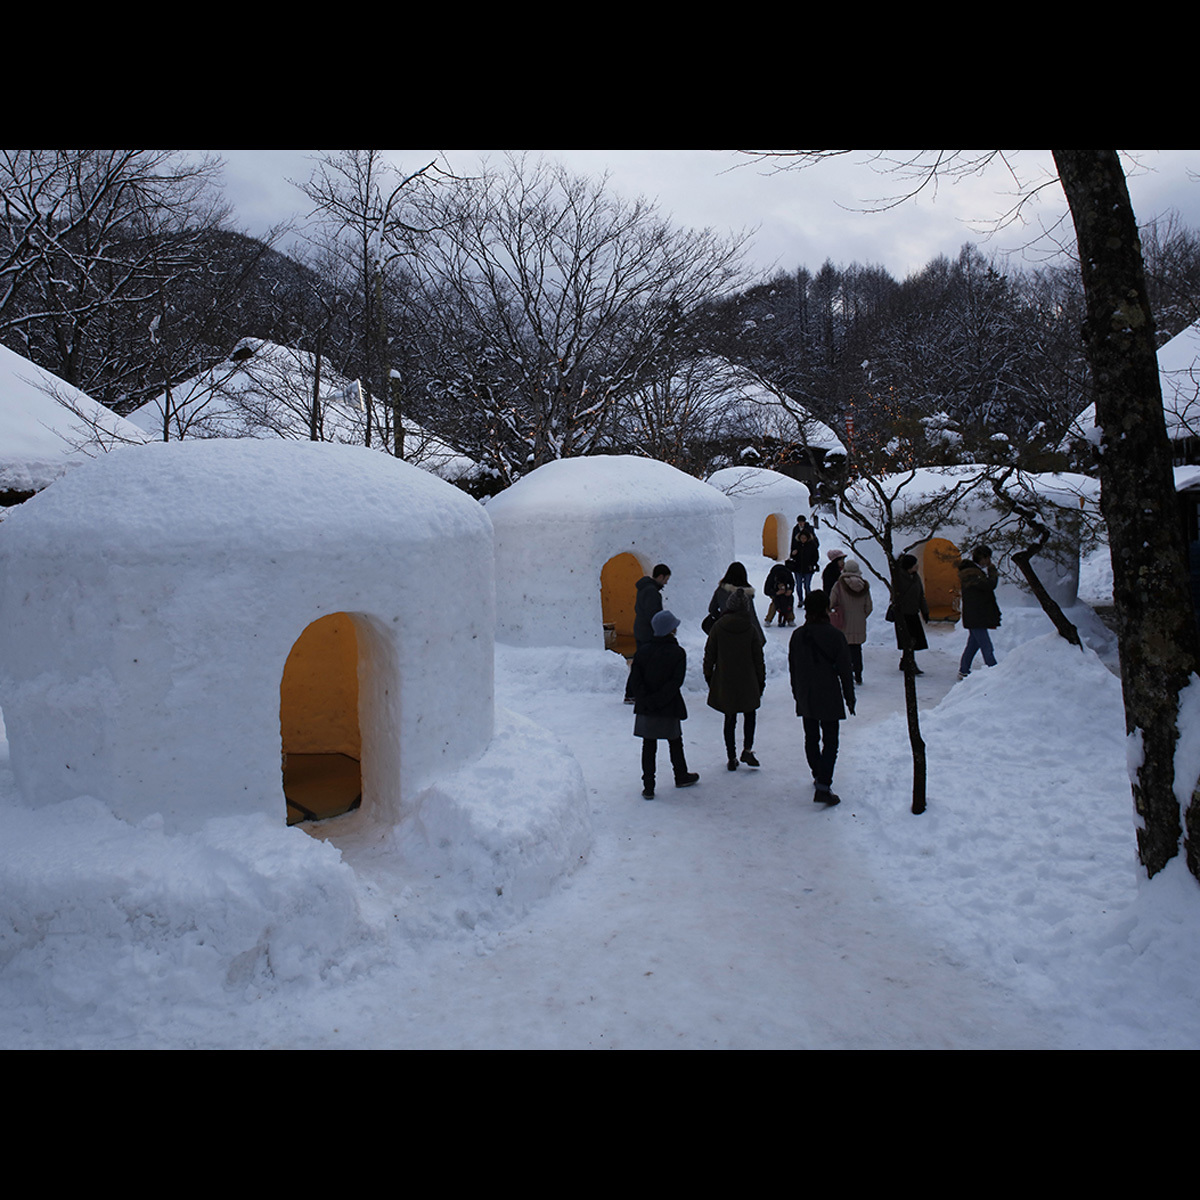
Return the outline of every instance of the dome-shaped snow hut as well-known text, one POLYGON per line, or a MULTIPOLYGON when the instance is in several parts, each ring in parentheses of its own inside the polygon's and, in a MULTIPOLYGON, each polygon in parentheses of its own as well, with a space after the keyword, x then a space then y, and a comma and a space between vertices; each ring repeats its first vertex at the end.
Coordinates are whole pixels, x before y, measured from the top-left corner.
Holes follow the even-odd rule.
POLYGON ((605 624, 615 625, 618 638, 631 639, 636 581, 662 562, 673 570, 663 603, 684 620, 701 621, 713 591, 733 556, 733 504, 721 492, 666 464, 637 456, 593 456, 550 461, 492 499, 486 508, 495 529, 498 640, 521 646, 554 645, 602 648, 605 624))
POLYGON ((792 529, 799 514, 811 519, 811 502, 808 488, 796 480, 770 469, 751 467, 730 467, 718 471, 709 477, 708 483, 728 496, 734 505, 734 528, 735 544, 744 554, 750 547, 762 546, 762 556, 782 561, 789 557, 792 529))
POLYGON ((422 470, 361 447, 302 442, 196 441, 123 449, 84 465, 16 510, 0 526, 0 692, 18 787, 29 803, 42 805, 90 793, 130 822, 160 812, 171 829, 191 830, 213 815, 272 813, 295 821, 361 807, 397 820, 402 800, 482 754, 493 734, 493 642, 492 539, 489 517, 474 500, 422 470), (453 603, 453 581, 462 579, 465 563, 475 584, 468 602, 453 603))

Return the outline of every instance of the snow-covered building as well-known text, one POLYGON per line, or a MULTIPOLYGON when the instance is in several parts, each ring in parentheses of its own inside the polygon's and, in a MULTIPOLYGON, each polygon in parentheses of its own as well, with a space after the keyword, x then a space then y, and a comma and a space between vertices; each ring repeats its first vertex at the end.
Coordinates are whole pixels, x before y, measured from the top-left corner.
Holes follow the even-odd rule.
MULTIPOLYGON (((1200 463, 1200 321, 1171 338, 1157 352, 1160 386, 1163 398, 1164 415, 1168 436, 1174 445, 1174 460, 1177 465, 1200 463)), ((1060 448, 1068 451, 1072 444, 1083 441, 1099 446, 1101 431, 1096 425, 1095 405, 1091 403, 1074 419, 1060 448)))
POLYGON ((145 433, 71 385, 8 348, 0 344, 0 507, 17 505, 65 474, 69 469, 117 445, 142 443, 147 440, 145 433))
POLYGON ((484 752, 493 734, 493 613, 491 524, 479 504, 423 471, 364 449, 329 444, 199 440, 123 449, 82 466, 13 513, 0 527, 0 680, 14 772, 25 799, 39 806, 89 793, 132 823, 159 812, 171 828, 195 829, 209 817, 262 811, 283 818, 286 789, 290 821, 351 809, 358 798, 386 819, 398 819, 402 800, 484 752), (469 605, 445 605, 437 591, 471 562, 478 585, 469 605))
MULTIPOLYGON (((881 478, 877 483, 892 500, 894 555, 911 551, 917 559, 932 620, 957 621, 962 610, 956 562, 980 540, 981 533, 1002 519, 984 474, 995 469, 966 464, 957 466, 924 468, 881 478), (923 531, 934 528, 933 536, 922 537, 923 531)), ((1022 473, 1008 484, 1016 497, 1050 505, 1060 537, 1032 562, 1051 596, 1064 608, 1075 602, 1079 583, 1078 515, 1085 507, 1095 514, 1098 504, 1098 483, 1083 475, 1022 473)), ((865 528, 840 513, 834 522, 826 519, 822 550, 835 547, 837 533, 846 552, 886 579, 886 560, 881 548, 865 528)), ((861 482, 847 492, 848 498, 880 528, 884 512, 870 485, 861 482)), ((1020 572, 996 555, 1010 604, 1035 603, 1022 588, 1020 572)))
POLYGON ((808 489, 798 481, 774 471, 755 467, 730 467, 718 471, 709 477, 708 483, 728 496, 734 505, 734 528, 735 546, 750 547, 761 544, 763 556, 782 561, 790 554, 791 530, 798 515, 810 516, 811 502, 808 489))
POLYGON ((498 640, 519 646, 603 647, 608 624, 618 637, 631 640, 636 581, 662 562, 673 571, 663 602, 683 620, 701 621, 713 591, 733 557, 734 504, 722 492, 663 463, 634 456, 593 456, 552 461, 530 473, 487 503, 495 531, 498 640))
MULTIPOLYGON (((701 359, 684 374, 679 386, 692 389, 704 414, 703 422, 711 440, 748 442, 767 446, 789 455, 788 468, 802 481, 812 484, 820 472, 837 471, 844 463, 848 452, 833 430, 759 375, 723 358, 701 359)), ((744 445, 742 455, 753 454, 753 446, 744 445)), ((758 465, 745 460, 744 465, 758 465)))
MULTIPOLYGON (((317 363, 314 354, 255 338, 243 338, 225 361, 181 383, 135 411, 128 419, 156 439, 163 439, 164 421, 170 440, 209 438, 309 439, 314 388, 317 384, 317 363)), ((365 440, 365 419, 357 382, 340 375, 325 361, 320 366, 319 440, 362 446, 365 440)), ((404 418, 405 459, 452 483, 472 475, 476 465, 422 426, 404 418)))

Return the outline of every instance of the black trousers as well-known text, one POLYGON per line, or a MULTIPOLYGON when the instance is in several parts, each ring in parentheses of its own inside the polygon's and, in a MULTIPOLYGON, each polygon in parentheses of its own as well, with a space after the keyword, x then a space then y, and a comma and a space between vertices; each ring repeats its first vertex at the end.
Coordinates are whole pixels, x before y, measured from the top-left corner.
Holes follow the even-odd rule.
MULTIPOLYGON (((653 789, 655 783, 658 739, 643 738, 642 757, 643 786, 653 789)), ((670 759, 676 782, 684 778, 688 773, 682 737, 668 740, 670 759)))
MULTIPOLYGON (((724 739, 729 760, 737 759, 736 746, 736 727, 737 713, 726 713, 724 720, 724 739)), ((743 714, 744 720, 744 742, 743 749, 750 751, 753 747, 756 725, 756 711, 752 710, 743 714)))
POLYGON ((806 757, 816 783, 826 788, 831 787, 838 750, 839 720, 823 721, 814 718, 804 717, 803 721, 806 757))

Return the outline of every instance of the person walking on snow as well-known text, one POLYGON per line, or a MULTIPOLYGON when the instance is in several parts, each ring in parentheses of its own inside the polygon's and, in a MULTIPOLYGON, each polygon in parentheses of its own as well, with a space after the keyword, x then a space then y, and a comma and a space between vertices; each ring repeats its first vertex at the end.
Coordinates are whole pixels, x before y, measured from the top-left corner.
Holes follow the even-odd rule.
POLYGON ((789 674, 798 717, 802 718, 805 737, 805 754, 813 775, 814 789, 813 802, 832 806, 841 802, 831 788, 838 751, 839 722, 855 712, 855 695, 849 651, 844 635, 830 624, 827 600, 824 591, 813 591, 805 601, 806 622, 793 633, 789 646, 789 674))
POLYGON ((989 631, 1001 625, 1001 614, 995 595, 999 577, 989 546, 981 545, 973 551, 972 558, 961 560, 957 565, 960 580, 963 626, 968 632, 968 639, 960 661, 958 676, 960 681, 968 676, 976 653, 981 652, 986 665, 990 667, 997 665, 989 631))
POLYGON ((673 636, 680 623, 671 611, 663 610, 652 617, 652 638, 636 650, 631 669, 631 678, 635 701, 634 736, 643 738, 642 759, 643 797, 649 801, 655 794, 657 744, 659 740, 667 740, 676 788, 692 787, 699 779, 699 774, 688 772, 682 737, 681 723, 688 716, 681 690, 686 676, 686 653, 673 636))
POLYGON ((752 768, 760 765, 753 751, 757 714, 766 681, 762 631, 754 621, 748 589, 736 589, 729 593, 724 612, 712 627, 705 648, 703 670, 705 680, 709 685, 708 706, 725 714, 724 731, 728 770, 738 769, 739 757, 736 751, 736 732, 737 714, 743 714, 743 747, 739 760, 752 768))
MULTIPOLYGON (((655 566, 650 576, 643 576, 636 584, 633 633, 636 645, 635 651, 653 640, 652 620, 654 615, 663 609, 662 591, 672 575, 668 565, 660 563, 655 566)), ((627 680, 625 703, 633 705, 632 670, 627 680)))
POLYGON ((855 684, 862 684, 863 666, 862 647, 866 640, 867 618, 874 609, 868 581, 863 577, 859 562, 846 558, 843 564, 843 570, 832 590, 830 600, 831 622, 842 631, 848 644, 855 684))

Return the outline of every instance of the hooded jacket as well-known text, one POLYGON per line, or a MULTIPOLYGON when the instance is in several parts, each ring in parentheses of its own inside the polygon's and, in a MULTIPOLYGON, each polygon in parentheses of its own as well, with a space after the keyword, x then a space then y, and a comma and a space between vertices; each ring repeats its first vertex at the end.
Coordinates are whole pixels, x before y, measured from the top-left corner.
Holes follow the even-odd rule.
POLYGON ((962 615, 962 626, 966 629, 986 628, 991 630, 1001 625, 1001 614, 994 594, 998 583, 998 571, 994 564, 989 564, 986 570, 971 559, 963 559, 957 565, 961 591, 962 615))

